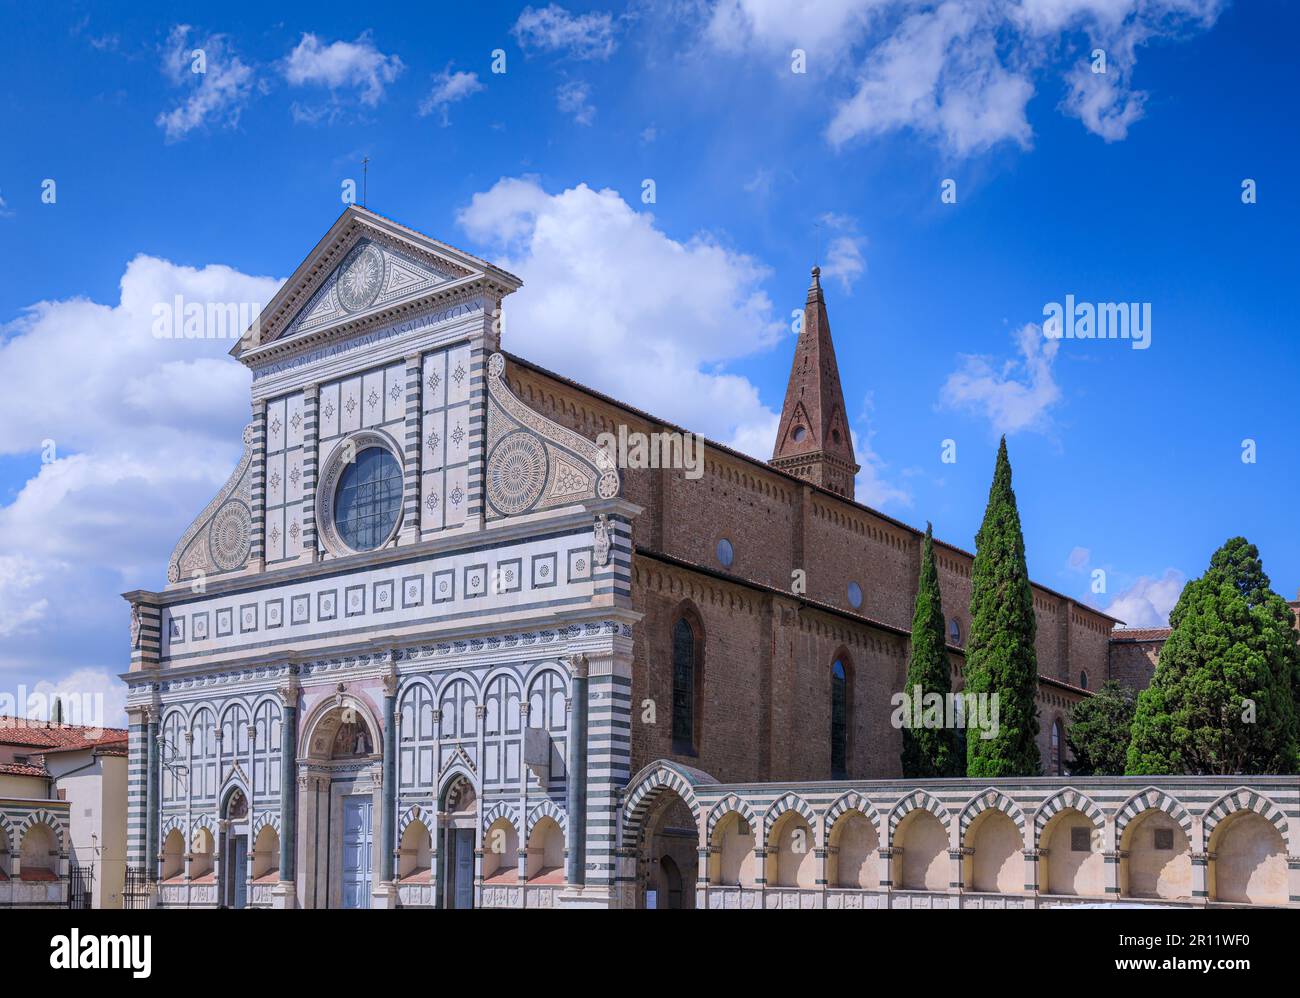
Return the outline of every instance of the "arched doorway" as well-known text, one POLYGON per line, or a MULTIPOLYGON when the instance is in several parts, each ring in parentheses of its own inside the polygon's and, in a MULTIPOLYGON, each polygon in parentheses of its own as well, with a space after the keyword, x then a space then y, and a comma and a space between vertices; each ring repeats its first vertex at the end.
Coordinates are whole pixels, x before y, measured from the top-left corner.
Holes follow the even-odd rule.
POLYGON ((243 908, 247 906, 249 870, 248 856, 249 851, 248 799, 242 787, 237 785, 230 788, 225 795, 221 809, 223 838, 220 895, 220 905, 229 908, 243 908))
POLYGON ((306 777, 299 808, 298 835, 306 839, 305 861, 300 865, 304 881, 304 907, 369 908, 378 863, 380 804, 381 756, 377 722, 364 702, 340 690, 338 695, 320 706, 306 728, 308 732, 300 759, 299 772, 306 777))
POLYGON ((638 866, 641 877, 643 906, 648 908, 667 909, 695 908, 694 880, 698 864, 699 835, 693 812, 683 798, 669 788, 660 788, 645 815, 638 866))
POLYGON ((438 824, 439 847, 438 852, 439 873, 437 887, 440 896, 439 906, 446 908, 469 909, 474 907, 475 850, 478 846, 478 795, 470 779, 461 773, 447 783, 440 797, 440 816, 438 824))

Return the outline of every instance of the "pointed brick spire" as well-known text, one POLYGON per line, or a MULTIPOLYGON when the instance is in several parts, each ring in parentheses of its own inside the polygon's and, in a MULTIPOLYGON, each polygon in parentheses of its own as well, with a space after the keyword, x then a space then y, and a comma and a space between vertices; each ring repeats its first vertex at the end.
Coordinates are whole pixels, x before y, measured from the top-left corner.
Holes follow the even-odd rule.
POLYGON ((855 497, 854 480, 857 470, 826 307, 819 279, 820 267, 813 266, 801 331, 797 343, 771 465, 850 499, 855 497))

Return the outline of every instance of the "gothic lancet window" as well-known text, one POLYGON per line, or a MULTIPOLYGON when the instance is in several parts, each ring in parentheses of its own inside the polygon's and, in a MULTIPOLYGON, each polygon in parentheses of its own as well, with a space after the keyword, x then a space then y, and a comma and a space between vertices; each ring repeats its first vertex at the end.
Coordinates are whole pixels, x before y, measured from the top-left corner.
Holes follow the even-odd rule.
POLYGON ((1062 775, 1061 740, 1061 720, 1057 717, 1053 722, 1050 737, 1050 769, 1051 775, 1062 775))
POLYGON ((685 617, 679 617, 674 627, 672 638, 673 680, 672 707, 672 751, 678 754, 695 754, 697 750, 697 688, 699 671, 697 667, 697 643, 695 629, 685 617))
POLYGON ((833 663, 831 682, 831 775, 833 779, 847 779, 847 738, 848 728, 847 677, 843 661, 837 660, 833 663))

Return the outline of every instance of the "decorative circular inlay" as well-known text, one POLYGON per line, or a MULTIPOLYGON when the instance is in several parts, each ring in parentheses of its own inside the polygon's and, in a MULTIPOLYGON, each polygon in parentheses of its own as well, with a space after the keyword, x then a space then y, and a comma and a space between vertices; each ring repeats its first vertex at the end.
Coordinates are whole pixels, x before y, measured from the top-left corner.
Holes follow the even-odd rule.
POLYGON ((236 500, 231 500, 222 505, 213 518, 209 531, 209 548, 213 563, 219 570, 228 571, 242 567, 247 562, 251 547, 251 512, 245 504, 236 500))
POLYGON ((515 431, 505 436, 494 449, 488 463, 487 480, 489 498, 496 509, 507 515, 520 513, 529 508, 540 498, 545 484, 548 464, 544 447, 535 437, 524 431, 515 431))
POLYGON ((366 242, 359 245, 352 250, 342 265, 337 283, 337 293, 340 304, 347 312, 355 312, 369 307, 377 298, 382 286, 385 269, 383 254, 373 243, 366 242))

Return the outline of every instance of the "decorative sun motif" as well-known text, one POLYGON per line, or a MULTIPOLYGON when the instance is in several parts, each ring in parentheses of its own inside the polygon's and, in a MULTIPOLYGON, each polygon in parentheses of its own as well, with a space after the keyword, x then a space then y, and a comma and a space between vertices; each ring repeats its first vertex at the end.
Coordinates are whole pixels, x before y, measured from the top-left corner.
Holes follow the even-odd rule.
POLYGON ((430 492, 425 502, 426 507, 431 513, 437 510, 440 498, 437 492, 430 492))
POLYGON ((426 438, 426 446, 431 453, 435 453, 440 440, 439 433, 431 431, 426 438))
POLYGON ((346 311, 355 312, 370 306, 378 296, 383 282, 384 264, 383 255, 374 244, 367 242, 359 245, 351 252, 340 269, 337 288, 339 302, 346 311))

